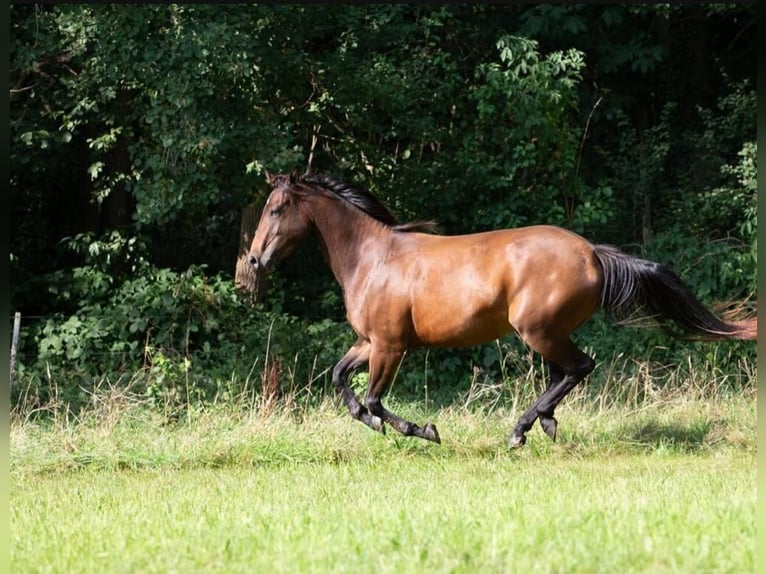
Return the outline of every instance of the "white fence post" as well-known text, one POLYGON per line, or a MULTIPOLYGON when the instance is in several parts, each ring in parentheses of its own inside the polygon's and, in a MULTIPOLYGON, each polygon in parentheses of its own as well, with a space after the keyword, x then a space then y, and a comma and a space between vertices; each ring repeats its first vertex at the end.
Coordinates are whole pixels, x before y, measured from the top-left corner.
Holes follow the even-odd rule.
POLYGON ((10 386, 13 388, 15 372, 15 366, 17 350, 21 316, 20 312, 16 312, 14 316, 14 324, 13 329, 10 362, 10 386))

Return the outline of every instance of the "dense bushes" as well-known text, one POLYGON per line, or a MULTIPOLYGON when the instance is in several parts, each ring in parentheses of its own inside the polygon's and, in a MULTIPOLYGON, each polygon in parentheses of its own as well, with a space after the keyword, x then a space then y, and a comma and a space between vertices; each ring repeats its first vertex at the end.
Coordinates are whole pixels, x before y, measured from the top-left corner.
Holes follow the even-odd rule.
MULTIPOLYGON (((436 219, 447 234, 552 222, 581 233, 596 243, 614 243, 634 254, 669 263, 708 304, 753 299, 756 285, 756 116, 754 7, 743 5, 690 6, 344 5, 217 6, 11 5, 11 307, 24 315, 17 390, 45 400, 62 389, 76 403, 97 384, 134 384, 158 401, 206 401, 268 384, 282 387, 327 384, 327 372, 351 342, 340 293, 315 244, 309 242, 272 277, 268 303, 253 309, 240 299, 232 280, 242 208, 264 198, 263 172, 308 166, 369 187, 402 219, 436 219)), ((424 378, 435 381, 446 397, 475 376, 514 377, 501 361, 523 371, 524 349, 512 339, 474 349, 411 352, 396 383, 399 392, 421 393, 424 378)), ((598 317, 581 331, 577 341, 603 359, 621 353, 662 363, 710 356, 735 358, 754 355, 752 345, 711 346, 672 342, 658 330, 619 329, 598 317)))

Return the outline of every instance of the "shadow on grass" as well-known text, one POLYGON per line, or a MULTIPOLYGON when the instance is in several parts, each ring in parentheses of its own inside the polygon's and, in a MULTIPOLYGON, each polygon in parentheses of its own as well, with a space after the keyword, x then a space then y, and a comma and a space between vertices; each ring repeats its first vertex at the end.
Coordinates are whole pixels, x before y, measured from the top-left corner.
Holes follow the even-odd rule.
POLYGON ((619 434, 618 438, 633 445, 653 450, 667 448, 684 452, 693 452, 708 449, 715 440, 711 440, 711 432, 714 426, 713 421, 707 420, 700 420, 689 424, 679 423, 666 424, 655 421, 648 421, 626 426, 619 434))

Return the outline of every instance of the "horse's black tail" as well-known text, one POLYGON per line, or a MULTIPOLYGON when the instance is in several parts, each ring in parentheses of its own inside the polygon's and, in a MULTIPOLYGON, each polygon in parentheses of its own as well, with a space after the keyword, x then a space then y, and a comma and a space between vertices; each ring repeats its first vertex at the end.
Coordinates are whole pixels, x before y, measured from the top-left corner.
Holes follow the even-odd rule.
POLYGON ((601 295, 601 306, 609 313, 620 316, 635 311, 657 315, 672 320, 686 331, 707 339, 734 339, 755 340, 757 335, 757 317, 739 321, 725 321, 706 308, 674 272, 661 264, 630 256, 611 246, 595 245, 594 252, 602 267, 604 280, 601 295))

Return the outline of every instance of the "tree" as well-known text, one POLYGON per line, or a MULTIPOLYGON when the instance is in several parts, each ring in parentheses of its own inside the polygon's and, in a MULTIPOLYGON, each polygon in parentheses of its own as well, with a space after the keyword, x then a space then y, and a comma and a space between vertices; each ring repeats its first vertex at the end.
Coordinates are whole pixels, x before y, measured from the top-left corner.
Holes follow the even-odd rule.
MULTIPOLYGON (((534 223, 554 223, 579 231, 594 241, 629 246, 680 262, 712 298, 754 288, 755 195, 732 174, 750 172, 747 162, 755 137, 755 8, 750 5, 661 6, 519 5, 478 4, 431 6, 397 4, 349 5, 13 5, 11 11, 11 169, 12 305, 25 313, 55 317, 27 337, 39 349, 64 333, 73 344, 85 339, 100 349, 126 343, 140 365, 140 347, 150 335, 183 355, 226 344, 222 323, 233 333, 243 312, 229 290, 211 294, 212 285, 254 285, 243 256, 266 192, 262 172, 309 168, 367 186, 402 219, 436 219, 447 234, 534 223), (735 253, 732 264, 694 276, 711 238, 735 253), (108 307, 130 313, 129 330, 98 321, 108 307), (205 325, 180 337, 174 304, 205 325), (199 310, 207 300, 214 317, 199 310)), ((342 300, 314 245, 308 242, 299 256, 272 276, 268 304, 256 304, 246 312, 258 318, 272 309, 299 317, 330 339, 322 319, 343 320, 342 300)), ((259 279, 258 300, 267 291, 259 279)))

